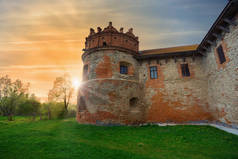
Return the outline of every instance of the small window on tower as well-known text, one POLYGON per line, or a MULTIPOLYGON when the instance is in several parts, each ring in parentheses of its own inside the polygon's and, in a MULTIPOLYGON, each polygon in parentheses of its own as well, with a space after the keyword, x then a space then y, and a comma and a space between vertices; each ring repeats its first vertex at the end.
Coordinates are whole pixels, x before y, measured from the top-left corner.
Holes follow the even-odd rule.
POLYGON ((120 73, 123 74, 128 74, 128 66, 124 65, 120 65, 120 73))
POLYGON ((157 67, 158 66, 151 66, 150 69, 150 78, 153 79, 157 79, 158 78, 157 67))
POLYGON ((222 45, 220 45, 217 49, 217 53, 219 58, 220 64, 223 64, 226 60, 224 53, 224 51, 222 45))
POLYGON ((181 68, 182 76, 185 77, 189 77, 190 75, 190 73, 189 69, 188 64, 181 64, 181 68))

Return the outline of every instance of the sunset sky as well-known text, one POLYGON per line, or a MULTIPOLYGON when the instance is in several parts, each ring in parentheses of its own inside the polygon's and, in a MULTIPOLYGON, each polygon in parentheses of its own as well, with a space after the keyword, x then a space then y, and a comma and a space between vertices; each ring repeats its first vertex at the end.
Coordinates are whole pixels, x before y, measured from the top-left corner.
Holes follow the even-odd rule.
POLYGON ((81 56, 85 38, 89 33, 89 28, 95 28, 99 26, 103 28, 107 26, 110 20, 116 28, 124 27, 125 32, 128 28, 133 27, 135 35, 139 36, 140 46, 140 50, 199 43, 222 10, 228 1, 224 0, 127 0, 0 0, 0 76, 8 74, 12 78, 18 78, 24 81, 31 83, 31 91, 43 99, 47 96, 49 89, 53 87, 53 82, 56 77, 68 72, 74 79, 81 80, 82 63, 81 56))

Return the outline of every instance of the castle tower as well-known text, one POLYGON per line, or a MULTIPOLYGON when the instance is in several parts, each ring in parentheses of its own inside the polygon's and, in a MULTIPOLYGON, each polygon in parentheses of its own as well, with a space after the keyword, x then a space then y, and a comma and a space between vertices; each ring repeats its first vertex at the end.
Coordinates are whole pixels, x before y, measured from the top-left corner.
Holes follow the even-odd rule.
POLYGON ((138 38, 133 33, 133 28, 129 29, 125 34, 122 27, 119 31, 113 27, 110 21, 108 26, 102 30, 99 26, 96 32, 91 27, 90 33, 86 39, 84 52, 82 58, 84 64, 83 71, 83 83, 79 91, 78 98, 78 107, 77 120, 82 123, 91 123, 95 124, 99 123, 108 124, 131 124, 145 121, 144 120, 144 112, 142 102, 143 95, 142 93, 143 87, 139 82, 139 73, 137 68, 139 67, 138 61, 134 58, 138 53, 139 43, 138 38))

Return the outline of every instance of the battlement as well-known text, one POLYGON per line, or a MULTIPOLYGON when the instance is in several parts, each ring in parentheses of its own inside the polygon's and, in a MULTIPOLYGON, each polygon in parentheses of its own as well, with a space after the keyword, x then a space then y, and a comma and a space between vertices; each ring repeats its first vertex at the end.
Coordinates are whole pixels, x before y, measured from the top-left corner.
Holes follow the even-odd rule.
POLYGON ((112 22, 109 22, 109 25, 105 28, 103 30, 99 27, 97 27, 97 33, 92 27, 90 30, 90 34, 86 38, 85 47, 84 51, 89 51, 98 48, 119 48, 128 50, 134 52, 138 53, 139 45, 138 37, 137 37, 133 34, 133 30, 131 27, 125 34, 122 27, 119 31, 115 28, 112 26, 112 22))

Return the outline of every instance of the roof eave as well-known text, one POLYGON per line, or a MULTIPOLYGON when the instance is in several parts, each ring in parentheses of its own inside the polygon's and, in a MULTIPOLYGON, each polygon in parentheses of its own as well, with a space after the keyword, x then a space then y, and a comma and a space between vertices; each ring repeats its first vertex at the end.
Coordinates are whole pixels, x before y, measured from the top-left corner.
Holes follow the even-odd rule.
POLYGON ((208 45, 212 45, 207 42, 211 39, 212 36, 215 37, 211 34, 216 33, 217 33, 219 29, 216 27, 224 23, 223 19, 228 18, 229 17, 226 17, 231 15, 228 15, 228 11, 230 10, 234 3, 235 4, 237 5, 238 0, 230 0, 225 7, 221 13, 213 24, 211 28, 210 28, 208 32, 203 39, 199 45, 197 49, 198 51, 199 52, 205 49, 203 48, 207 46, 208 45))
POLYGON ((192 51, 176 52, 168 53, 156 54, 140 55, 135 56, 136 59, 141 60, 147 59, 158 58, 166 58, 177 57, 181 57, 196 56, 201 54, 198 54, 197 50, 194 50, 192 51))

